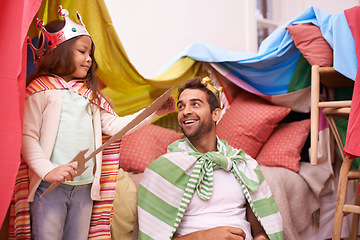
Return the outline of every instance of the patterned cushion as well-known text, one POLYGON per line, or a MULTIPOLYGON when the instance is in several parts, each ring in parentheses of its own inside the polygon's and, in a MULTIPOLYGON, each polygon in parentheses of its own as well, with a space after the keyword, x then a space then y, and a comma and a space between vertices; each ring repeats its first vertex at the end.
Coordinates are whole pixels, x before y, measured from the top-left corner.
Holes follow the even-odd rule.
POLYGON ((255 158, 261 148, 277 125, 283 118, 287 116, 291 109, 289 108, 273 105, 260 97, 242 90, 233 101, 229 109, 219 122, 217 128, 217 134, 220 139, 224 139, 232 146, 239 149, 243 149, 246 153, 255 158))
POLYGON ((260 165, 279 167, 284 167, 297 172, 299 171, 299 162, 301 158, 300 154, 303 147, 310 131, 310 119, 295 122, 279 124, 270 137, 261 149, 256 159, 260 165))
POLYGON ((134 132, 123 137, 121 143, 119 164, 120 168, 122 168, 126 171, 134 172, 139 173, 143 172, 148 165, 157 158, 162 155, 166 153, 168 145, 177 140, 182 138, 183 134, 178 132, 151 124, 141 128, 134 132))
POLYGON ((297 25, 293 25, 286 28, 289 32, 293 40, 295 45, 311 65, 328 66, 333 66, 333 51, 331 47, 323 37, 320 28, 312 24, 299 24, 297 25))

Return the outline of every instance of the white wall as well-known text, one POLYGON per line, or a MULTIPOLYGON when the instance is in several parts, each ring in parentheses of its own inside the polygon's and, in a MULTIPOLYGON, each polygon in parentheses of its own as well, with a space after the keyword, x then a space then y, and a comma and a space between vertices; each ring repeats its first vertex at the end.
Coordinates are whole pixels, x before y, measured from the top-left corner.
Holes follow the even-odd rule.
MULTIPOLYGON (((178 1, 172 0, 104 0, 107 6, 115 28, 131 62, 144 77, 150 78, 156 75, 162 66, 191 44, 197 41, 201 41, 216 45, 223 48, 234 51, 249 52, 257 50, 255 8, 256 10, 256 0, 185 0, 178 1)), ((278 17, 274 20, 281 25, 295 17, 309 6, 315 6, 331 14, 336 13, 358 4, 360 0, 272 0, 278 3, 277 13, 278 17)))
POLYGON ((198 0, 183 0, 179 1, 165 0, 104 0, 107 6, 114 25, 120 39, 131 61, 141 74, 146 77, 150 77, 155 76, 157 71, 167 62, 173 58, 185 48, 196 41, 201 41, 209 43, 234 51, 245 51, 249 43, 245 32, 250 18, 246 13, 247 3, 255 0, 232 0, 220 1, 198 0))
POLYGON ((280 17, 279 21, 281 25, 289 21, 295 17, 303 11, 309 7, 314 6, 312 7, 318 8, 330 14, 336 14, 354 6, 359 5, 360 1, 358 0, 291 0, 293 1, 285 0, 281 0, 281 10, 280 17))

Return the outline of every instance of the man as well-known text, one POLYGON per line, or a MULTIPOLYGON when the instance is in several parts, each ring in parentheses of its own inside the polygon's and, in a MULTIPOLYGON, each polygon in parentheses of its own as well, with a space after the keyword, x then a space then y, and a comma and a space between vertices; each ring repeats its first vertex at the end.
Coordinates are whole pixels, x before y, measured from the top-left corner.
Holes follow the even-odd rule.
POLYGON ((255 160, 242 151, 233 148, 216 136, 216 123, 219 119, 221 114, 220 103, 220 92, 205 81, 196 78, 188 81, 184 87, 179 88, 178 103, 178 122, 186 138, 175 142, 168 147, 168 153, 158 158, 146 169, 138 190, 139 239, 177 239, 181 240, 192 239, 254 239, 283 239, 282 232, 282 220, 267 184, 255 160))

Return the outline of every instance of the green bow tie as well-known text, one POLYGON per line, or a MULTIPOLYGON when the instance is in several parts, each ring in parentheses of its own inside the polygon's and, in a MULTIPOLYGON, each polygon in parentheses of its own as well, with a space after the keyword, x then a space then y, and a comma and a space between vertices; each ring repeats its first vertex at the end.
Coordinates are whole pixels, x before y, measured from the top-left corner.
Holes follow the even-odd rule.
POLYGON ((197 160, 189 180, 193 185, 197 192, 198 196, 202 199, 206 201, 210 199, 213 191, 213 170, 221 168, 227 171, 231 171, 239 182, 244 184, 249 190, 254 191, 259 187, 259 180, 255 171, 251 168, 247 167, 246 160, 244 156, 239 153, 241 153, 239 150, 238 154, 228 157, 218 152, 209 152, 204 154, 197 152, 193 152, 188 154, 195 156, 197 160))

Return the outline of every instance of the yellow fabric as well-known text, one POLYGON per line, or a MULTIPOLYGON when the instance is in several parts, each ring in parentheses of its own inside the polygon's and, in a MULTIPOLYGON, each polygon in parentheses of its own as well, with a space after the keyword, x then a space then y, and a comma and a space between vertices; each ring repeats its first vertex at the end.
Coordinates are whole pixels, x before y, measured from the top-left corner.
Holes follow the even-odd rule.
MULTIPOLYGON (((181 59, 165 72, 151 79, 146 79, 138 73, 138 72, 128 59, 127 55, 113 26, 109 13, 103 0, 43 0, 36 17, 43 20, 45 24, 56 19, 61 19, 57 12, 59 4, 68 10, 70 18, 76 22, 76 11, 79 12, 86 27, 91 36, 96 47, 95 58, 98 64, 98 69, 97 73, 102 82, 108 86, 103 90, 103 94, 112 100, 115 105, 114 111, 121 116, 136 112, 150 104, 168 88, 172 86, 178 87, 182 82, 195 76, 200 69, 201 63, 188 58, 181 59)), ((32 38, 39 34, 35 29, 35 20, 29 30, 29 36, 32 38)))
POLYGON ((173 65, 165 72, 157 76, 152 79, 143 79, 149 84, 144 86, 144 88, 137 88, 139 92, 133 93, 123 93, 114 88, 108 87, 103 90, 103 94, 109 97, 112 101, 115 106, 113 109, 117 113, 121 115, 133 114, 135 110, 140 109, 146 107, 154 101, 158 97, 163 93, 165 89, 175 86, 175 90, 173 91, 172 95, 176 100, 177 94, 177 87, 183 82, 187 80, 196 76, 201 68, 201 63, 197 62, 190 58, 186 57, 179 60, 173 65))
POLYGON ((114 204, 114 214, 113 219, 111 225, 111 240, 131 240, 133 231, 136 211, 137 189, 134 183, 127 172, 125 172, 120 167, 118 174, 115 193, 114 204))

